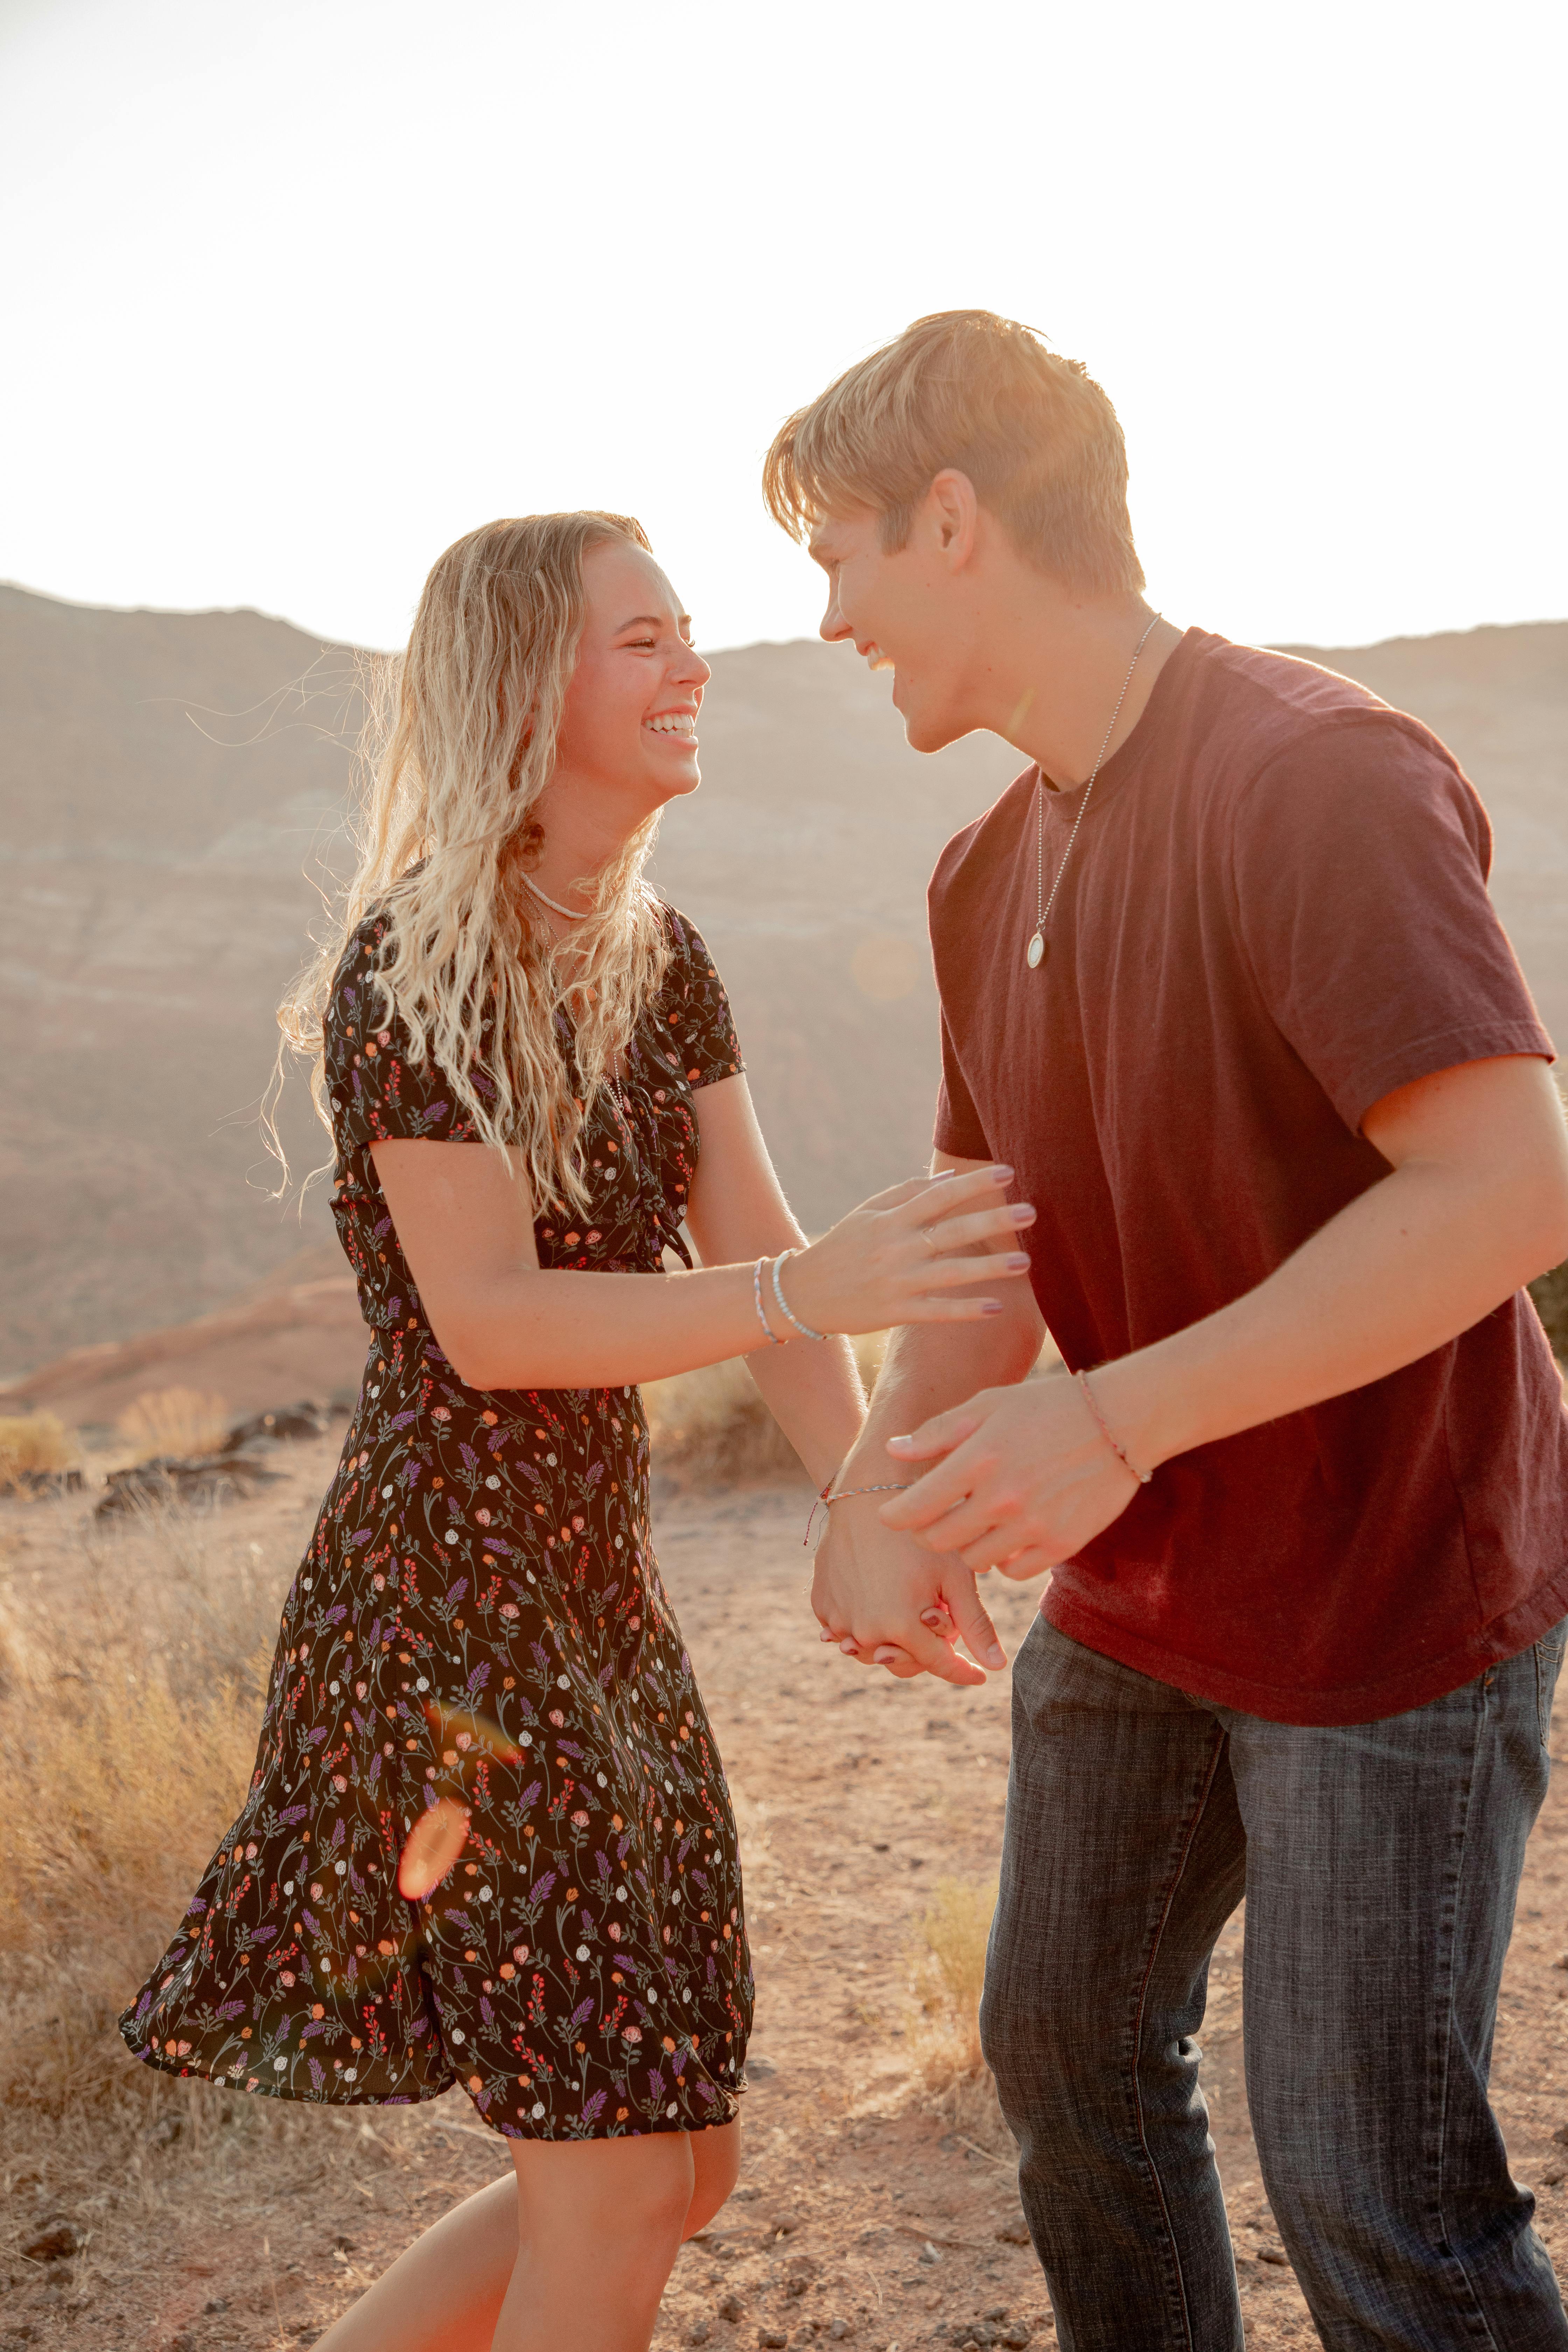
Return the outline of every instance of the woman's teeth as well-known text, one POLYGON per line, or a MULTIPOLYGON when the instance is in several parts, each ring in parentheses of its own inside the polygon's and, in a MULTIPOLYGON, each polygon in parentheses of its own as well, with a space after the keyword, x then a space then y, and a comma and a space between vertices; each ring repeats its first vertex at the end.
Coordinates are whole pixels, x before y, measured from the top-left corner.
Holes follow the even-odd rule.
POLYGON ((695 736, 695 719, 688 714, 671 714, 657 717, 643 723, 651 731, 690 739, 695 736))

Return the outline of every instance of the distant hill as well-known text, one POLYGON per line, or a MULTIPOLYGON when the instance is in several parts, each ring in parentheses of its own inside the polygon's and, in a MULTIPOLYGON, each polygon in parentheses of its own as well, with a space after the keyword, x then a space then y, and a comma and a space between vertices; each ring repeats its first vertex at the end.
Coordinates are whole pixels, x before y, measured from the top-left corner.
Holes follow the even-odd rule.
MULTIPOLYGON (((273 1176, 253 1121, 274 1052, 273 1008, 320 916, 319 886, 338 868, 356 701, 353 655, 250 612, 187 614, 101 612, 0 587, 0 1012, 5 1041, 0 1179, 6 1276, 0 1309, 0 1381, 85 1345, 125 1339, 326 1272, 330 1227, 320 1191, 299 1221, 265 1197, 273 1176)), ((703 713, 703 791, 670 812, 655 867, 660 884, 700 924, 729 983, 764 1127, 794 1202, 810 1227, 923 1162, 936 1080, 934 1003, 923 932, 923 883, 942 840, 992 800, 1021 763, 995 738, 976 737, 930 761, 909 751, 882 680, 841 650, 800 642, 718 653, 703 713)), ((1495 891, 1549 1023, 1568 1036, 1568 623, 1308 653, 1424 717, 1451 743, 1489 800, 1500 840, 1495 891)), ((284 1125, 296 1167, 314 1166, 324 1142, 298 1090, 284 1125)))

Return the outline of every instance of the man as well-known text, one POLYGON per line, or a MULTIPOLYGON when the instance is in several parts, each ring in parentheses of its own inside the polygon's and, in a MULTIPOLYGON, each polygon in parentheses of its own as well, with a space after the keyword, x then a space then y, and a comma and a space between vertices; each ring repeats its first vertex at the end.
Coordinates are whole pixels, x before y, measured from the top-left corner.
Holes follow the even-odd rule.
POLYGON ((920 321, 784 425, 767 459, 769 503, 828 574, 824 635, 894 670, 893 699, 920 751, 989 727, 1031 764, 942 856, 929 901, 943 1031, 936 1166, 1006 1162, 1035 1213, 1032 1288, 985 1320, 897 1333, 818 1559, 814 1604, 826 1632, 864 1660, 976 1681, 953 1633, 987 1666, 1004 1663, 973 1572, 1056 1573, 1014 1669, 1014 1770, 982 2022, 1062 2342, 1079 2352, 1228 2352, 1243 2344, 1232 2257, 1196 2069, 1209 1953, 1246 1887, 1247 2088, 1267 2191, 1323 2342, 1336 2347, 1568 2347, 1568 2322, 1486 2097, 1490 2036, 1525 1841, 1546 1786, 1546 1739, 1568 1609, 1568 1432, 1557 1373, 1522 1284, 1568 1254, 1568 1149, 1545 1036, 1486 892, 1490 832, 1476 795, 1440 742, 1349 680, 1156 618, 1142 598, 1119 424, 1101 390, 1015 322, 963 311, 920 321), (1068 1370, 1023 1385, 1048 1328, 1068 1370))

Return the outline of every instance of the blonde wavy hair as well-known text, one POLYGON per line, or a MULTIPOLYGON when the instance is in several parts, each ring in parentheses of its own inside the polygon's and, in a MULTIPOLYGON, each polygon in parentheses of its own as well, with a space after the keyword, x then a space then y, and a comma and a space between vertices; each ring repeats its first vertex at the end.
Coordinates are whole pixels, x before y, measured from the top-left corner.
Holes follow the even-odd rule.
MULTIPOLYGON (((611 865, 574 885, 592 909, 560 945, 522 885, 543 844, 535 807, 552 773, 560 720, 585 619, 583 559, 592 548, 618 540, 648 550, 644 530, 630 517, 584 510, 496 521, 469 533, 443 553, 426 579, 405 653, 373 665, 357 822, 358 864, 322 948, 279 1008, 280 1046, 272 1104, 289 1053, 309 1058, 315 1109, 330 1131, 322 1029, 333 977, 348 941, 367 912, 384 908, 389 921, 374 981, 381 995, 380 1026, 402 1020, 412 1062, 438 1066, 483 1143, 519 1153, 537 1209, 587 1208, 582 1147, 584 1123, 664 976, 669 949, 660 909, 641 877, 658 827, 657 813, 630 837, 611 865), (481 1065, 481 1027, 491 1032, 481 1065)), ((268 1108, 268 1139, 284 1159, 268 1108)))

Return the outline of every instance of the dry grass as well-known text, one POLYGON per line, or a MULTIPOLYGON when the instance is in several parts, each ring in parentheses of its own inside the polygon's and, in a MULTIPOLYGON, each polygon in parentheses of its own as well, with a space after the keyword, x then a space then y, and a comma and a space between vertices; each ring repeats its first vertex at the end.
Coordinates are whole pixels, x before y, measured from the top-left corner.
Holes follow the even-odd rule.
POLYGON ((226 1437, 230 1415, 226 1400, 220 1395, 177 1386, 140 1394, 119 1418, 116 1430, 136 1462, 165 1455, 185 1458, 217 1451, 226 1437))
POLYGON ((1014 2143, 997 2105, 994 2084, 980 2046, 979 2005, 984 1985, 986 1948, 997 1893, 995 1879, 982 1883, 948 1878, 937 1883, 911 1941, 912 2051, 923 2073, 927 2105, 972 2146, 1007 2167, 1016 2162, 1014 2143))
POLYGON ((0 1418, 0 1493, 10 1491, 26 1475, 61 1471, 72 1466, 79 1458, 75 1439, 56 1416, 46 1412, 0 1418))
POLYGON ((134 2063, 113 2021, 181 1917, 196 1879, 242 1800, 253 1761, 260 1696, 283 1577, 258 1577, 245 1548, 225 1559, 221 1518, 174 1508, 145 1512, 107 1533, 80 1528, 65 1539, 47 1581, 9 1585, 0 1609, 0 1772, 8 1798, 0 1811, 0 2256, 44 2298, 65 2282, 14 2257, 40 2221, 63 2215, 88 2242, 68 2290, 78 2306, 146 2258, 161 2228, 173 2227, 195 2180, 219 2196, 258 2159, 318 2168, 331 2154, 324 2136, 306 2150, 295 2110, 174 2080, 134 2063))
MULTIPOLYGON (((645 1385, 642 1391, 658 1467, 696 1481, 737 1484, 800 1474, 800 1461, 766 1407, 743 1359, 737 1359, 645 1385)), ((886 1349, 887 1333, 859 1337, 852 1343, 862 1381, 868 1387, 874 1381, 886 1349)))

